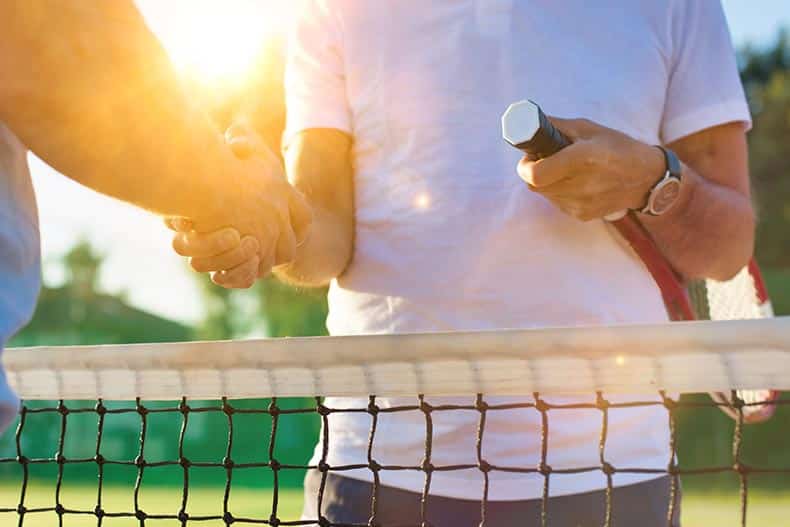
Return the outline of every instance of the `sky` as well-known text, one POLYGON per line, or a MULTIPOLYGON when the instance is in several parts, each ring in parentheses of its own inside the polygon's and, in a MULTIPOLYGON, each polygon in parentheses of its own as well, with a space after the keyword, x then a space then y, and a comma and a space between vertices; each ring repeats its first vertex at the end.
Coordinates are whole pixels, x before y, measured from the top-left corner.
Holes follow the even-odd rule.
MULTIPOLYGON (((186 263, 170 249, 171 237, 159 218, 88 190, 56 173, 42 162, 31 155, 31 169, 38 197, 41 220, 44 279, 48 285, 57 285, 63 281, 63 271, 58 262, 59 258, 80 239, 88 239, 106 258, 100 280, 100 289, 110 293, 123 293, 133 305, 163 316, 188 323, 197 322, 203 315, 198 287, 186 263)), ((238 6, 247 25, 260 23, 260 31, 275 31, 286 15, 282 6, 291 4, 289 0, 171 0, 136 0, 153 31, 163 39, 168 50, 174 53, 182 52, 184 27, 201 32, 200 21, 189 14, 215 9, 217 4, 238 6)), ((790 0, 722 0, 736 47, 751 42, 759 45, 770 41, 782 25, 790 27, 790 0)), ((205 45, 210 39, 198 39, 205 45)))

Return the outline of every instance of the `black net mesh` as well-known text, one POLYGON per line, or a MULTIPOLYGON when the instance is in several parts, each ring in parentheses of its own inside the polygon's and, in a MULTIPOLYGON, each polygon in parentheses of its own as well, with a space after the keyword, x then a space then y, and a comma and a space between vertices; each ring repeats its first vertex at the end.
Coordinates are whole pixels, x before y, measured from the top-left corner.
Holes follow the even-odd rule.
MULTIPOLYGON (((744 411, 751 406, 732 391, 729 403, 716 402, 703 395, 674 398, 662 392, 660 400, 612 402, 601 392, 589 403, 554 405, 536 393, 517 403, 493 404, 483 395, 468 399, 471 404, 431 404, 431 399, 419 395, 410 406, 380 406, 373 396, 365 407, 339 409, 325 406, 323 399, 198 401, 117 403, 100 401, 25 402, 22 406, 17 427, 7 435, 8 443, 0 453, 0 524, 5 525, 268 525, 451 526, 433 510, 432 479, 437 473, 477 469, 484 484, 474 518, 467 518, 468 525, 563 525, 553 521, 552 480, 559 475, 604 474, 607 487, 601 493, 600 517, 590 519, 590 525, 624 525, 619 519, 615 480, 618 474, 653 474, 670 478, 670 492, 663 511, 667 526, 676 526, 682 486, 693 486, 692 477, 723 476, 738 480, 740 513, 734 525, 751 525, 747 508, 753 479, 765 476, 790 492, 790 464, 782 466, 765 451, 786 449, 783 436, 767 447, 763 440, 747 455, 749 428, 744 422, 744 411), (610 413, 616 409, 659 405, 665 409, 672 453, 663 469, 616 466, 608 456, 610 413), (540 414, 540 460, 535 466, 499 466, 485 457, 486 423, 493 413, 516 409, 532 409, 540 414), (333 467, 328 461, 331 434, 320 434, 322 457, 312 466, 304 459, 290 460, 285 445, 295 440, 308 444, 316 440, 319 422, 325 427, 332 415, 347 412, 368 414, 371 421, 366 464, 333 467), (555 468, 548 463, 552 416, 558 412, 583 409, 600 413, 599 462, 594 466, 555 468), (411 466, 387 465, 374 457, 374 447, 379 436, 378 422, 385 413, 418 412, 424 417, 425 437, 421 463, 411 466), (506 522, 491 520, 490 477, 498 471, 517 472, 543 478, 537 518, 512 517, 506 522), (477 412, 475 464, 443 465, 435 463, 434 421, 438 414, 457 411, 477 412), (370 470, 372 489, 364 518, 350 523, 337 522, 325 506, 328 478, 355 469, 370 470), (385 499, 380 476, 387 471, 415 471, 423 474, 424 483, 414 518, 407 513, 395 522, 381 514, 385 499), (696 417, 697 412, 712 411, 727 403, 738 417, 729 425, 727 441, 731 447, 728 459, 705 460, 705 455, 691 455, 695 449, 702 452, 713 450, 712 441, 722 441, 721 434, 705 434, 711 419, 726 419, 722 416, 696 417), (321 481, 314 495, 307 497, 315 501, 316 517, 301 519, 293 506, 285 507, 284 496, 291 500, 306 471, 313 471, 321 481), (268 489, 256 491, 260 497, 253 512, 235 509, 235 493, 251 484, 268 489), (156 485, 149 491, 147 485, 161 484, 164 479, 181 495, 150 508, 141 494, 158 492, 156 485), (170 446, 151 445, 152 430, 163 420, 173 427, 170 446), (128 474, 121 492, 127 493, 126 509, 108 501, 109 488, 118 493, 118 469, 128 474), (213 513, 196 512, 205 508, 203 488, 207 485, 217 489, 213 513), (135 453, 114 457, 110 442, 133 441, 135 453), (67 490, 75 472, 94 476, 78 484, 79 501, 67 490), (213 439, 212 447, 201 446, 201 437, 194 435, 192 421, 204 419, 199 428, 213 439), (32 495, 43 484, 49 484, 46 503, 32 495), (108 432, 108 420, 122 419, 125 427, 108 432), (298 419, 307 426, 293 426, 292 419, 298 419), (684 465, 684 454, 696 461, 684 465)), ((780 407, 773 426, 777 431, 787 424, 787 410, 780 407)), ((781 407, 790 403, 785 397, 772 403, 781 407)))

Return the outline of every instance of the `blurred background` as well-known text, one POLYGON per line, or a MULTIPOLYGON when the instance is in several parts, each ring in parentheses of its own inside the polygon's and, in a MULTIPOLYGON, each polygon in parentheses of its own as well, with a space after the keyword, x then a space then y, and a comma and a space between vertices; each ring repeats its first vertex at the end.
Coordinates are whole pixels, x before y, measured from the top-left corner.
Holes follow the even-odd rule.
MULTIPOLYGON (((15 346, 117 343, 314 335, 325 335, 325 290, 296 290, 269 279, 246 291, 225 291, 190 271, 186 263, 170 250, 170 235, 157 218, 82 188, 31 156, 31 164, 41 212, 45 284, 33 322, 11 342, 15 346)), ((238 115, 246 115, 276 152, 284 122, 282 34, 298 2, 287 0, 137 0, 152 30, 160 37, 188 87, 213 115, 219 133, 238 115)), ((778 314, 790 314, 790 157, 786 154, 790 139, 790 4, 787 0, 723 0, 755 124, 749 136, 751 173, 760 220, 757 251, 778 314)), ((681 418, 679 442, 681 459, 686 466, 731 464, 732 423, 716 410, 681 418)), ((790 464, 790 450, 782 442, 790 433, 790 421, 786 412, 769 424, 747 429, 745 441, 751 461, 790 464)), ((193 416, 186 431, 193 459, 222 459, 227 438, 227 419, 220 411, 193 416)), ((319 425, 311 416, 296 415, 286 421, 287 432, 277 444, 280 462, 304 463, 309 457, 319 425)), ((134 460, 139 448, 139 416, 133 413, 107 421, 105 457, 134 460)), ((181 416, 166 414, 148 431, 147 457, 175 460, 181 416)), ((26 425, 25 450, 40 457, 50 457, 59 433, 59 415, 41 415, 26 425)), ((238 427, 237 442, 248 459, 266 459, 271 422, 261 420, 238 427)), ((94 415, 76 416, 69 430, 68 457, 91 457, 95 448, 96 426, 94 415)), ((234 480, 234 486, 271 487, 271 471, 247 471, 234 480)), ((730 475, 687 483, 693 489, 735 489, 737 481, 730 475)), ((225 485, 225 472, 194 474, 192 483, 209 487, 225 485)), ((176 467, 147 480, 159 485, 181 485, 181 468, 176 467)), ((0 438, 0 457, 16 455, 13 431, 0 438)), ((95 466, 89 465, 71 471, 75 481, 95 482, 95 466)), ((12 467, 0 467, 0 497, 4 483, 19 477, 12 467)), ((107 474, 108 482, 132 483, 136 472, 107 474)), ((281 483, 295 487, 301 482, 301 472, 287 474, 281 483)), ((752 483, 770 492, 780 482, 767 478, 752 483)), ((283 401, 283 406, 314 406, 316 401, 283 401)), ((267 400, 243 403, 266 408, 267 400)))

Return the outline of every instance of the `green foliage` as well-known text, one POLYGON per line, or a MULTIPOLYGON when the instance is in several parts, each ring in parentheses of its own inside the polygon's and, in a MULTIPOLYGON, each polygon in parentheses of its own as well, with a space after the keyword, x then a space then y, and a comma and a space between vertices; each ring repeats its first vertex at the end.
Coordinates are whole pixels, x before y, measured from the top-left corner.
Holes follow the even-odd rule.
POLYGON ((767 48, 761 49, 748 44, 737 54, 741 65, 741 77, 747 89, 767 84, 777 71, 784 71, 790 68, 790 44, 787 29, 780 29, 773 44, 767 48))
POLYGON ((325 323, 327 312, 326 289, 305 289, 292 287, 273 278, 269 278, 260 284, 259 292, 262 312, 266 318, 270 336, 276 337, 295 336, 315 336, 326 335, 325 323))
POLYGON ((762 110, 754 116, 754 127, 749 137, 750 149, 750 167, 759 217, 757 236, 757 250, 759 260, 768 267, 785 268, 790 266, 790 187, 790 160, 786 153, 787 145, 790 145, 790 74, 786 71, 776 71, 767 84, 754 90, 753 97, 762 110))
POLYGON ((785 268, 790 265, 790 181, 787 176, 790 172, 790 159, 786 154, 786 149, 790 142, 790 48, 787 31, 781 31, 773 45, 765 49, 746 48, 741 53, 742 77, 748 93, 753 116, 754 126, 749 136, 750 158, 750 170, 759 218, 756 251, 758 259, 765 267, 785 268))
MULTIPOLYGON (((265 465, 273 459, 284 465, 303 467, 309 460, 317 440, 320 422, 315 411, 316 401, 312 399, 280 399, 275 407, 284 412, 276 416, 269 414, 271 399, 228 401, 233 410, 233 448, 227 452, 230 431, 229 417, 223 410, 221 401, 187 401, 193 411, 181 416, 178 401, 142 403, 149 412, 145 415, 146 429, 144 448, 140 445, 143 417, 136 409, 135 402, 105 402, 110 411, 126 410, 122 413, 108 413, 104 421, 100 453, 109 461, 130 463, 140 455, 149 463, 172 463, 145 469, 144 482, 149 485, 182 485, 183 469, 178 464, 180 434, 184 429, 183 455, 194 463, 206 463, 218 466, 190 469, 190 486, 213 486, 225 484, 226 471, 221 465, 226 455, 237 464, 254 464, 258 466, 234 469, 233 485, 251 487, 271 487, 273 483, 273 470, 265 465), (276 420, 277 432, 271 435, 276 420)), ((25 456, 35 459, 51 459, 59 443, 62 419, 55 401, 29 401, 26 406, 40 411, 28 413, 20 435, 20 445, 25 456)), ((68 459, 90 459, 95 455, 98 435, 98 416, 93 412, 69 413, 63 443, 63 454, 68 459)), ((107 464, 105 468, 104 478, 107 483, 131 486, 137 474, 136 466, 120 467, 116 464, 107 464)), ((67 465, 68 481, 94 482, 98 466, 92 462, 67 465)), ((54 461, 29 466, 29 473, 34 478, 54 480, 58 472, 58 465, 54 461)), ((305 473, 302 468, 284 468, 279 473, 280 484, 293 487, 301 484, 305 473)), ((17 455, 14 434, 9 432, 0 438, 0 458, 13 458, 17 455)), ((12 479, 22 474, 21 466, 13 463, 0 463, 0 481, 12 479)), ((93 401, 66 401, 65 405, 70 411, 93 408, 93 401)))
MULTIPOLYGON (((681 468, 686 470, 715 467, 732 467, 734 463, 734 439, 735 422, 716 407, 711 407, 709 395, 703 394, 682 397, 685 402, 698 403, 703 406, 680 408, 677 413, 678 432, 677 447, 681 468)), ((741 461, 751 467, 764 469, 790 467, 790 450, 785 446, 790 413, 790 404, 778 405, 776 416, 764 424, 743 426, 741 461)), ((725 489, 737 489, 740 483, 736 473, 728 472, 694 475, 683 478, 684 489, 691 488, 696 490, 725 489)), ((751 488, 765 488, 786 489, 786 474, 756 474, 748 479, 751 488)), ((786 403, 790 400, 790 395, 786 394, 782 396, 786 403)))
POLYGON ((93 344, 163 342, 192 340, 194 336, 192 329, 179 323, 156 316, 128 305, 122 298, 97 292, 96 285, 103 259, 86 241, 81 241, 64 256, 63 261, 66 272, 67 282, 61 287, 44 287, 40 294, 35 314, 31 322, 10 341, 11 346, 93 344))
POLYGON ((211 282, 209 275, 203 274, 193 274, 199 285, 206 315, 196 329, 196 333, 199 340, 223 340, 242 335, 249 330, 250 322, 241 311, 236 308, 234 300, 244 292, 238 292, 220 287, 211 282))
POLYGON ((762 269, 763 277, 766 283, 766 287, 770 294, 775 314, 778 316, 786 316, 790 315, 790 269, 762 269))
POLYGON ((271 277, 261 281, 249 290, 244 291, 224 289, 213 284, 207 275, 195 275, 200 284, 207 315, 197 328, 197 337, 203 340, 241 338, 249 335, 275 337, 326 335, 325 322, 327 312, 326 289, 311 289, 295 288, 271 277))

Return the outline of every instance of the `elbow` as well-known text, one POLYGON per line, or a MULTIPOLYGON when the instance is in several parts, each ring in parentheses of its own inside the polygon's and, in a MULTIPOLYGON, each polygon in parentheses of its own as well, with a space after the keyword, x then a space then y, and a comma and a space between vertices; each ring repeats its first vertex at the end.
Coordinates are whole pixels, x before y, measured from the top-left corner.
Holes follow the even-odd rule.
POLYGON ((716 268, 707 273, 707 278, 719 282, 725 282, 734 278, 749 262, 749 258, 733 260, 734 263, 730 264, 729 262, 723 263, 716 268))
POLYGON ((743 268, 747 266, 753 257, 755 244, 755 222, 754 215, 750 214, 748 219, 741 221, 736 229, 729 229, 720 237, 721 249, 713 252, 714 257, 710 258, 710 254, 702 255, 703 259, 698 267, 686 275, 690 278, 699 279, 710 279, 723 282, 733 279, 743 268))
POLYGON ((733 242, 730 247, 725 256, 721 258, 721 266, 711 278, 720 281, 732 280, 743 268, 747 266, 753 257, 755 248, 755 242, 756 220, 753 210, 750 210, 748 217, 741 222, 738 236, 731 238, 733 242))

